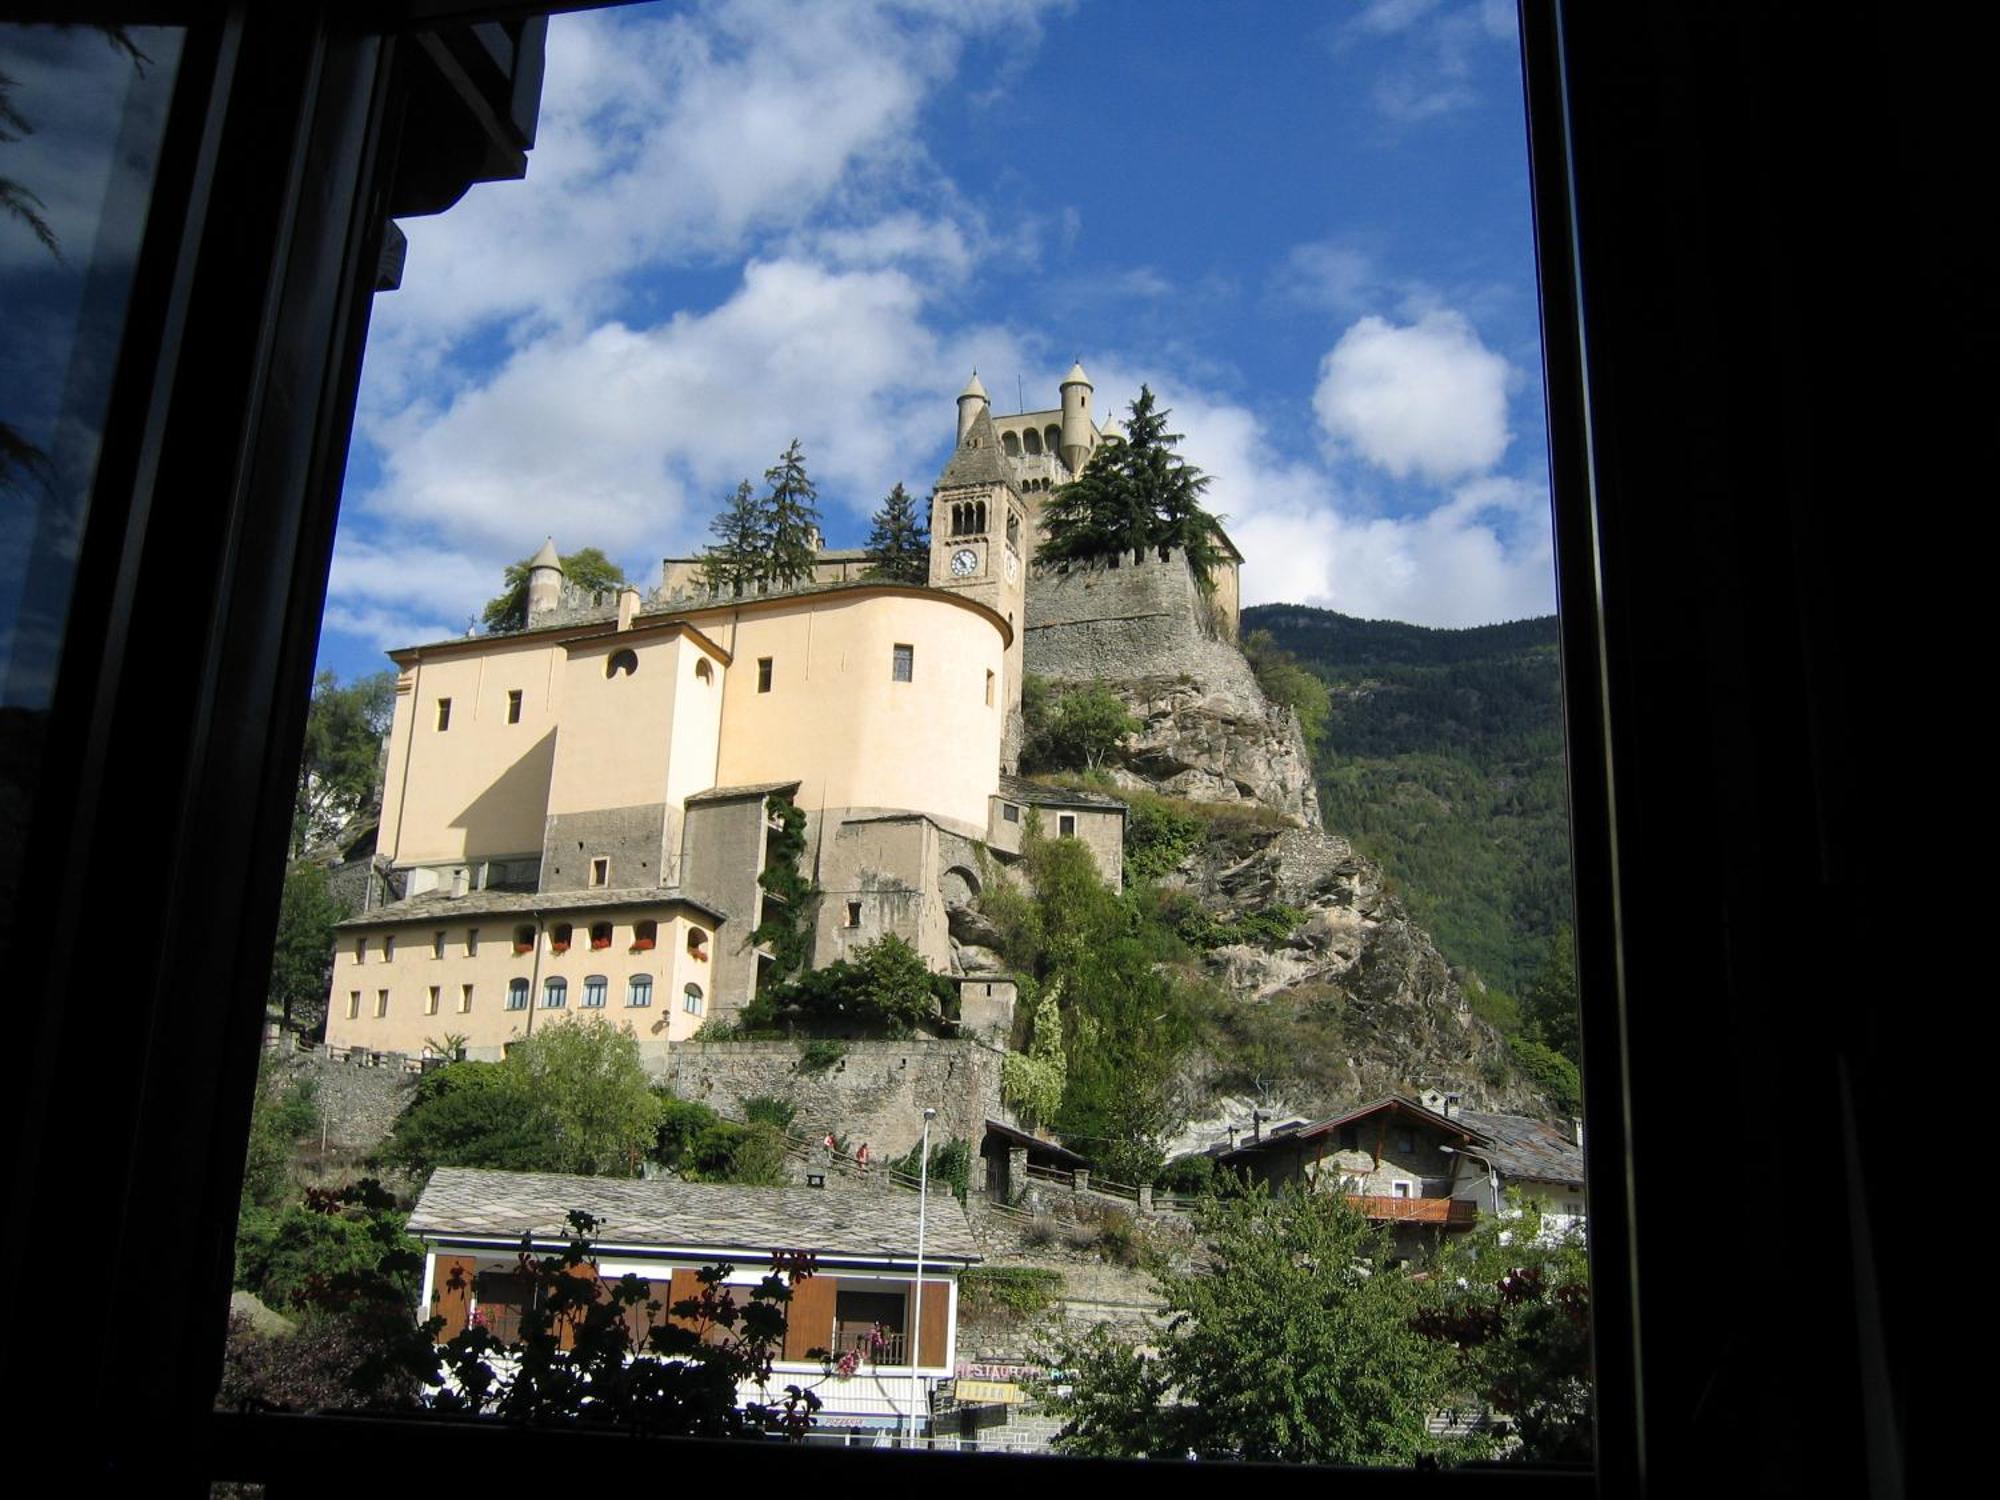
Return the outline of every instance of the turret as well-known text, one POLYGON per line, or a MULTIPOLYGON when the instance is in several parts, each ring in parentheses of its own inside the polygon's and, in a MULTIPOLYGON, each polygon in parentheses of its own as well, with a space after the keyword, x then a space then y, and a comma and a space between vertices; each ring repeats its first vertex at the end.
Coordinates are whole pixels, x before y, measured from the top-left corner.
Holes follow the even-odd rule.
POLYGON ((962 445, 970 429, 981 413, 989 408, 990 404, 987 393, 980 382, 975 369, 966 387, 957 398, 958 416, 957 443, 962 445))
POLYGON ((1061 460, 1072 473, 1080 472, 1091 451, 1094 433, 1089 412, 1090 397, 1094 388, 1079 362, 1074 363, 1061 385, 1061 460))
POLYGON ((527 590, 527 616, 531 622, 535 617, 554 611, 559 605, 564 576, 560 559, 551 537, 529 562, 527 590))

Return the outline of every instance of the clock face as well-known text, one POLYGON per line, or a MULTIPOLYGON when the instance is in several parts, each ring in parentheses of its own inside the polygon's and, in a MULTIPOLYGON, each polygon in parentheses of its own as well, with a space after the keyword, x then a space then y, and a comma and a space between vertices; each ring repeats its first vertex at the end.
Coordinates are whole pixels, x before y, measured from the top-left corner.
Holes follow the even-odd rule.
POLYGON ((970 576, 978 567, 978 554, 970 548, 963 548, 953 554, 950 565, 952 574, 957 577, 970 576))
POLYGON ((1004 570, 1006 579, 1010 584, 1015 581, 1018 570, 1018 562, 1013 552, 1007 552, 1005 559, 1004 570))

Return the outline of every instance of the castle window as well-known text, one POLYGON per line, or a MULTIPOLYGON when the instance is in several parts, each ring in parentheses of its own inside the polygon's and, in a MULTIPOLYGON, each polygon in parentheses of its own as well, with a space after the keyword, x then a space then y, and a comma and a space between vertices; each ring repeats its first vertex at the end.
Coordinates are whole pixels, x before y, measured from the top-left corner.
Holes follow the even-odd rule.
POLYGON ((974 522, 976 534, 984 534, 987 528, 987 511, 986 502, 982 500, 974 503, 974 522))
POLYGON ((515 724, 521 722, 523 699, 523 690, 508 690, 507 697, 507 706, 506 723, 515 724))
POLYGON ((1010 431, 1002 434, 1003 448, 1009 457, 1021 456, 1021 444, 1015 433, 1010 431))
POLYGON ((543 1004, 543 1008, 551 1010, 565 1008, 567 999, 567 980, 561 976, 550 976, 545 980, 543 1004))
POLYGON ((1006 528, 1006 539, 1009 545, 1018 550, 1019 544, 1020 520, 1019 515, 1010 508, 1007 519, 1006 528))
POLYGON ((698 962, 706 962, 708 958, 707 945, 707 933, 699 927, 689 927, 686 944, 688 956, 698 962))
POLYGON ((523 924, 514 928, 514 950, 517 955, 523 955, 532 952, 536 943, 537 934, 535 926, 523 924))
POLYGON ((1031 456, 1039 456, 1044 451, 1041 436, 1037 430, 1030 428, 1023 433, 1023 446, 1026 453, 1031 456))
POLYGON ((475 927, 469 927, 466 932, 465 947, 465 953, 467 957, 476 957, 478 951, 479 929, 475 927))
POLYGON ((1076 831, 1076 817, 1072 814, 1058 814, 1058 837, 1065 837, 1075 836, 1076 831))
POLYGON ((845 925, 850 928, 857 928, 861 925, 862 903, 858 901, 848 901, 846 905, 846 920, 845 925))
POLYGON ((549 928, 550 945, 551 951, 558 954, 567 952, 573 940, 573 926, 567 923, 556 923, 549 928))
POLYGON ((590 860, 589 873, 589 882, 592 887, 603 887, 608 884, 608 857, 595 857, 590 860))
POLYGON ((361 1010, 362 992, 358 990, 350 991, 347 1014, 348 1019, 358 1019, 361 1010))
POLYGON ((580 1003, 583 1008, 603 1008, 606 1003, 608 991, 608 978, 603 975, 589 975, 583 981, 583 995, 580 1003))
POLYGON ((386 1018, 389 1010, 390 990, 386 989, 378 989, 375 1013, 377 1018, 386 1018))
POLYGON ((684 988, 684 1011, 693 1015, 703 1014, 704 1004, 703 991, 699 985, 690 982, 684 988))
POLYGON ((630 949, 635 952, 650 951, 655 948, 657 941, 657 922, 651 919, 645 919, 635 923, 633 941, 630 949))
POLYGON ((1051 454, 1058 453, 1060 449, 1060 427, 1051 423, 1045 430, 1044 434, 1046 450, 1051 454))
POLYGON ((445 931, 439 930, 434 933, 432 948, 433 948, 433 957, 440 960, 445 957, 446 935, 445 931))
POLYGON ((461 984, 461 991, 458 1008, 460 1014, 471 1013, 472 1007, 474 986, 469 983, 461 984))
POLYGON ((367 939, 365 935, 356 937, 354 947, 354 959, 357 964, 364 963, 367 949, 367 939))
POLYGON ((649 1007, 651 1003, 652 976, 644 974, 635 974, 629 978, 627 1005, 633 1008, 649 1007))
POLYGON ((893 646, 892 663, 892 680, 899 682, 911 682, 913 678, 913 645, 900 643, 893 646))
POLYGON ((694 672, 696 679, 704 684, 712 684, 713 678, 713 670, 710 662, 705 658, 701 658, 696 661, 694 672))
POLYGON ((518 1011, 527 1009, 529 1001, 529 980, 524 977, 517 977, 509 981, 506 1009, 510 1011, 518 1011))
POLYGON ((635 675, 639 665, 636 653, 629 648, 622 648, 610 654, 606 661, 604 676, 608 679, 620 674, 635 675))
POLYGON ((984 700, 986 706, 994 706, 995 673, 988 669, 985 673, 984 700))
POLYGON ((772 688, 773 666, 773 658, 768 657, 758 659, 757 666, 758 675, 757 682, 757 692, 762 693, 769 693, 772 688))
POLYGON ((393 962, 395 942, 394 934, 386 934, 383 939, 383 962, 393 962))
POLYGON ((1018 824, 1020 820, 1020 809, 1018 805, 1010 803, 1003 803, 1001 811, 1003 821, 1018 824))
POLYGON ((612 924, 607 922, 593 924, 590 929, 590 938, 592 950, 608 949, 612 942, 612 924))
POLYGON ((438 1013, 441 999, 441 986, 432 985, 428 987, 425 1014, 434 1015, 438 1013))
POLYGON ((437 699, 436 729, 440 732, 448 731, 450 724, 452 699, 445 697, 437 699))

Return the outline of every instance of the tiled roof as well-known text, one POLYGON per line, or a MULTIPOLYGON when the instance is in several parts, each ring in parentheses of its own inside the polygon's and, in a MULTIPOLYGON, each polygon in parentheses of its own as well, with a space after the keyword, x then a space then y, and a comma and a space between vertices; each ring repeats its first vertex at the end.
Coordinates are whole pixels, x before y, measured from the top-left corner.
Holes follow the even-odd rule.
POLYGON ((1489 1140, 1491 1149, 1483 1151, 1503 1176, 1583 1186, 1584 1180, 1583 1151, 1562 1128, 1533 1118, 1462 1110, 1456 1116, 1489 1140))
POLYGON ((1261 1140, 1244 1142, 1218 1156, 1218 1162, 1227 1162, 1278 1146, 1289 1146, 1326 1135, 1339 1127, 1385 1110, 1390 1110, 1411 1116, 1419 1122, 1473 1141, 1480 1140, 1480 1128, 1470 1123, 1462 1114, 1448 1118, 1404 1097, 1392 1095, 1360 1106, 1325 1120, 1295 1128, 1286 1127, 1280 1134, 1275 1128, 1261 1140))
MULTIPOLYGON (((767 1257, 773 1250, 810 1250, 825 1256, 860 1259, 913 1258, 917 1250, 918 1195, 899 1188, 770 1188, 660 1180, 648 1181, 442 1167, 434 1172, 409 1221, 409 1232, 435 1238, 565 1239, 568 1212, 582 1209, 601 1220, 594 1237, 601 1246, 684 1247, 743 1259, 767 1257)), ((982 1258, 964 1209, 948 1192, 930 1194, 925 1227, 925 1258, 971 1262, 982 1258)))
POLYGON ((1013 775, 1003 774, 999 777, 998 794, 1006 799, 1036 805, 1125 811, 1128 805, 1117 797, 1099 792, 1046 785, 1013 775))
POLYGON ((474 890, 458 897, 442 891, 425 892, 342 920, 335 927, 352 928, 400 922, 438 921, 493 914, 545 914, 681 904, 700 911, 718 923, 727 920, 726 914, 711 904, 682 893, 677 887, 594 889, 565 892, 527 892, 492 889, 474 890))
POLYGON ((987 1117, 984 1123, 985 1132, 1006 1141, 1011 1145, 1026 1147, 1033 1154, 1064 1165, 1079 1166, 1087 1164, 1087 1158, 1066 1148, 999 1121, 987 1117))

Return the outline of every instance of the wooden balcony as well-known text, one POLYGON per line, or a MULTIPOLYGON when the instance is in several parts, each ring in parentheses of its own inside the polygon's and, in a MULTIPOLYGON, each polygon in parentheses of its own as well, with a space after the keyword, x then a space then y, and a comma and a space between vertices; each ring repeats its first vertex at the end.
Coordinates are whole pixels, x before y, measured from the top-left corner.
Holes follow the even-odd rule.
POLYGON ((1405 1197, 1351 1194, 1346 1197, 1347 1203, 1372 1221, 1427 1224, 1449 1229, 1468 1229, 1475 1223, 1478 1215, 1476 1204, 1469 1200, 1439 1197, 1405 1197))

